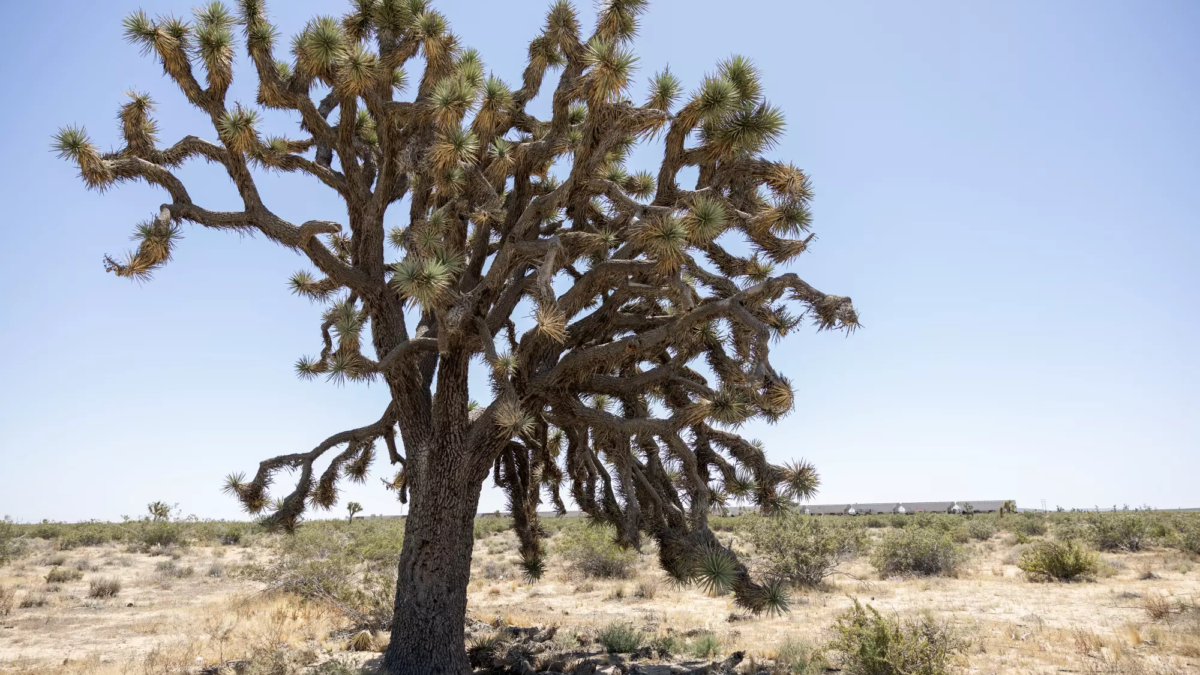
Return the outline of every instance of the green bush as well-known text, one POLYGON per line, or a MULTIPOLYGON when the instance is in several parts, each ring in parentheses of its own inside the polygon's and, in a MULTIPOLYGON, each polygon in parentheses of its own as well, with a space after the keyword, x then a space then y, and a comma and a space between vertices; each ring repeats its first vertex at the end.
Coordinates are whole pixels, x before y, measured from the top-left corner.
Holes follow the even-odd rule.
POLYGON ((641 647, 642 639, 642 634, 629 623, 613 622, 604 627, 597 636, 597 640, 605 649, 609 653, 630 653, 636 651, 641 647))
POLYGON ((1090 534, 1090 529, 1087 524, 1083 519, 1072 514, 1056 520, 1053 526, 1052 532, 1055 538, 1061 541, 1072 540, 1084 540, 1089 538, 1090 534))
POLYGON ((861 528, 828 525, 815 516, 787 515, 768 518, 748 516, 747 538, 754 545, 756 553, 764 559, 766 575, 795 585, 815 586, 834 573, 837 565, 851 556, 863 545, 865 538, 861 528))
POLYGON ((32 538, 37 538, 47 540, 56 539, 61 536, 64 528, 64 524, 43 520, 42 522, 31 526, 26 534, 32 538))
POLYGON ((279 541, 277 555, 268 564, 249 569, 251 576, 267 583, 271 590, 293 593, 308 600, 326 605, 350 619, 356 628, 378 630, 390 628, 392 622, 396 572, 394 555, 386 563, 363 555, 363 551, 377 551, 380 533, 367 534, 368 528, 335 527, 325 521, 302 524, 293 535, 285 536, 279 541), (362 533, 367 539, 358 539, 362 533))
POLYGON ((622 548, 614 542, 614 531, 609 527, 591 526, 564 530, 560 535, 554 550, 565 559, 573 570, 587 577, 604 578, 628 578, 632 576, 638 556, 636 551, 622 548))
POLYGON ((4 565, 21 556, 25 549, 25 541, 20 532, 9 516, 5 516, 0 522, 0 565, 4 565))
POLYGON ((1148 529, 1146 517, 1136 514, 1091 514, 1088 519, 1091 540, 1096 548, 1103 551, 1117 551, 1138 552, 1147 543, 1148 529))
POLYGON ((475 518, 473 528, 473 535, 476 540, 483 539, 512 529, 513 523, 512 518, 490 516, 486 517, 475 518))
POLYGON ((1009 526, 1014 533, 1021 534, 1029 537, 1046 535, 1049 530, 1049 525, 1047 520, 1044 516, 1030 513, 1025 513, 1013 519, 1009 526))
POLYGON ((839 617, 834 627, 836 636, 829 646, 841 654, 842 670, 850 675, 942 675, 952 671, 951 657, 967 648, 968 644, 948 628, 927 618, 904 620, 894 617, 885 617, 869 605, 863 606, 855 598, 853 607, 839 617))
POLYGON ((1196 555, 1200 555, 1200 519, 1194 517, 1185 521, 1181 521, 1177 527, 1177 531, 1171 539, 1172 546, 1180 550, 1191 553, 1196 555))
POLYGON ((191 566, 180 566, 173 560, 168 559, 157 563, 155 569, 158 575, 165 578, 185 578, 193 576, 196 570, 191 566))
POLYGON ((1066 581, 1094 576, 1099 568, 1098 556, 1077 540, 1070 539, 1062 541, 1041 541, 1022 553, 1018 565, 1031 579, 1052 580, 1061 580, 1066 581))
POLYGON ((63 527, 58 538, 60 550, 69 550, 82 547, 100 546, 119 538, 116 526, 108 523, 90 522, 63 527))
POLYGON ((828 669, 828 664, 821 650, 815 648, 803 642, 788 640, 781 644, 776 650, 772 675, 821 675, 828 669))
POLYGON ((49 572, 45 578, 47 584, 56 584, 74 581, 82 579, 83 575, 80 571, 55 566, 49 572))
POLYGON ((985 541, 989 539, 996 534, 997 529, 993 522, 977 517, 969 520, 966 526, 966 531, 969 537, 976 540, 985 541))
POLYGON ((722 653, 722 644, 719 638, 711 632, 704 632, 693 638, 688 646, 688 650, 694 658, 701 659, 715 658, 722 653))
POLYGON ((931 528, 910 528, 897 532, 893 532, 883 538, 877 546, 871 556, 871 563, 884 577, 909 574, 925 576, 954 576, 966 558, 960 546, 955 543, 947 533, 931 528))
POLYGON ((148 547, 169 547, 181 543, 183 536, 183 529, 181 524, 177 522, 160 521, 143 522, 138 539, 144 545, 148 547))

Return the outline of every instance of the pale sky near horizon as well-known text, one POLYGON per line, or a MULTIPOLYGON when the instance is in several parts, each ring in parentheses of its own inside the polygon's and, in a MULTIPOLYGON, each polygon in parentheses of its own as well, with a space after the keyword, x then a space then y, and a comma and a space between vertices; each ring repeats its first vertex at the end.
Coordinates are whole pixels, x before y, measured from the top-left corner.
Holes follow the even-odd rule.
MULTIPOLYGON (((823 291, 853 296, 865 328, 851 337, 802 329, 772 349, 776 364, 797 387, 797 411, 776 426, 750 426, 775 462, 807 457, 824 477, 819 503, 1015 498, 1022 507, 1200 506, 1200 275, 1197 215, 1200 200, 1200 5, 1189 1, 1020 0, 1016 1, 818 2, 653 1, 635 43, 641 65, 632 98, 640 103, 646 78, 667 64, 691 90, 719 59, 740 52, 760 65, 768 98, 787 112, 788 134, 772 155, 794 161, 813 175, 816 243, 792 268, 823 291)), ((152 61, 121 40, 121 20, 137 1, 17 3, 6 12, 10 33, 0 45, 0 72, 7 97, 0 119, 8 159, 0 190, 8 215, 0 263, 0 348, 9 360, 0 394, 0 512, 23 521, 105 519, 141 514, 150 500, 178 503, 184 513, 213 518, 245 517, 220 490, 223 477, 273 455, 307 450, 332 433, 376 420, 387 402, 384 388, 299 381, 292 372, 297 356, 319 352, 318 307, 288 294, 286 280, 305 261, 268 241, 188 228, 173 261, 142 286, 104 274, 100 256, 125 250, 133 223, 154 213, 166 194, 137 184, 91 194, 48 148, 59 125, 84 124, 102 149, 118 143, 114 116, 126 88, 148 91, 158 100, 162 140, 216 135, 152 61)), ((435 2, 464 44, 480 49, 487 69, 515 84, 549 2, 456 2, 435 2)), ((267 204, 292 221, 345 218, 329 191, 301 178, 260 178, 267 204)), ((221 172, 194 164, 182 172, 198 204, 233 209, 235 193, 221 172)), ((344 13, 341 0, 275 0, 268 8, 287 36, 314 13, 344 13)), ((371 513, 398 513, 397 500, 374 479, 345 493, 371 513)), ((253 103, 254 79, 240 47, 232 99, 253 103)), ((192 2, 142 0, 148 13, 187 12, 192 2)), ((646 148, 631 168, 654 168, 659 149, 646 148)), ((503 496, 488 489, 480 509, 502 508, 503 496)), ((594 8, 578 2, 588 31, 594 8)))

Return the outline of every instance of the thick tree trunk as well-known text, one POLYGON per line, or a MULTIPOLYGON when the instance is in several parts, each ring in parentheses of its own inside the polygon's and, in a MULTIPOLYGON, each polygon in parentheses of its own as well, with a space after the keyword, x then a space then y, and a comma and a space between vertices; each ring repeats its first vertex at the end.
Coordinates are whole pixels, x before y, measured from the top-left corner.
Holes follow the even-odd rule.
POLYGON ((390 675, 460 675, 471 672, 465 650, 464 626, 473 542, 473 524, 485 474, 474 475, 462 461, 454 462, 452 457, 458 453, 438 453, 426 458, 427 465, 421 467, 421 476, 411 494, 411 509, 406 525, 397 583, 394 622, 384 662, 384 672, 390 675))

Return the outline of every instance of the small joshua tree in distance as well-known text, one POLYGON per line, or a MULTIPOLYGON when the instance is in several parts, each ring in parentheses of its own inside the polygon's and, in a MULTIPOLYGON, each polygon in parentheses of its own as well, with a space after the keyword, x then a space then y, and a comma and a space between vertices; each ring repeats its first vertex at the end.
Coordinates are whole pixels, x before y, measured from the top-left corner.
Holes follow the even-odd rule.
POLYGON ((147 509, 152 521, 157 522, 164 522, 170 520, 172 507, 161 501, 156 501, 148 504, 147 509))

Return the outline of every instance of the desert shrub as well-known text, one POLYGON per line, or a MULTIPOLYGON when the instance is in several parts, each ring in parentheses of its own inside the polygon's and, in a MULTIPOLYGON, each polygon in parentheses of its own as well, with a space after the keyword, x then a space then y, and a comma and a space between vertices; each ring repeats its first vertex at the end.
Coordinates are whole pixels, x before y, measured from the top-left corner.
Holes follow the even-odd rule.
POLYGON ((881 515, 870 515, 863 519, 863 525, 868 528, 875 529, 879 529, 887 527, 889 524, 887 520, 881 515))
POLYGON ((365 671, 359 669, 337 660, 329 660, 321 664, 312 671, 313 675, 359 675, 365 671))
POLYGON ((953 576, 966 558, 961 547, 953 542, 947 533, 937 531, 932 528, 914 528, 891 533, 881 540, 871 555, 871 563, 884 577, 908 574, 927 576, 953 576))
POLYGON ((895 529, 903 529, 909 525, 912 521, 909 516, 897 514, 892 514, 889 518, 889 526, 895 529))
POLYGON ((98 567, 90 560, 85 558, 77 561, 74 566, 74 569, 83 572, 97 571, 98 567))
POLYGON ((1168 540, 1175 534, 1175 523, 1166 518, 1158 517, 1146 516, 1147 528, 1147 537, 1153 540, 1168 540))
POLYGON ((1200 555, 1200 519, 1194 518, 1190 518, 1185 521, 1181 521, 1177 526, 1177 530, 1170 540, 1172 546, 1180 550, 1194 554, 1200 555))
POLYGON ((659 589, 659 583, 654 580, 642 580, 637 585, 634 592, 635 597, 643 599, 653 599, 657 596, 659 589))
POLYGON ((351 529, 344 520, 332 521, 322 524, 347 534, 351 553, 374 565, 394 566, 402 548, 405 529, 405 521, 398 518, 380 518, 358 521, 351 529))
POLYGON ((661 657, 666 657, 679 654, 686 645, 677 635, 671 634, 667 634, 658 636, 651 640, 648 646, 657 654, 661 657))
POLYGON ((211 578, 219 578, 225 576, 225 569, 223 565, 219 564, 213 564, 208 568, 207 572, 207 576, 211 578))
POLYGON ((271 562, 249 569, 251 576, 267 583, 269 588, 276 591, 294 593, 306 599, 324 604, 346 616, 358 629, 388 629, 392 622, 396 572, 393 559, 386 564, 364 558, 361 552, 365 546, 344 529, 321 527, 319 523, 308 523, 301 526, 295 534, 282 538, 279 543, 277 556, 271 562))
POLYGON ((554 550, 565 559, 572 570, 587 577, 604 578, 628 578, 632 576, 637 558, 637 551, 620 547, 614 540, 614 534, 611 528, 593 526, 564 530, 554 550))
POLYGON ((58 539, 60 550, 70 550, 82 547, 100 546, 120 537, 115 528, 112 524, 89 522, 67 527, 63 529, 58 539))
POLYGON ((737 516, 712 516, 709 522, 710 528, 714 531, 733 532, 741 529, 744 525, 744 518, 737 516))
POLYGON ((746 532, 747 537, 754 546, 756 553, 764 558, 766 575, 798 585, 815 586, 834 573, 837 565, 848 558, 862 546, 864 539, 862 530, 856 527, 831 526, 812 516, 789 515, 774 518, 752 517, 746 532))
POLYGON ((15 604, 15 591, 9 587, 5 586, 0 586, 0 616, 6 616, 10 614, 15 604))
POLYGON ((828 664, 821 650, 799 641, 789 640, 783 643, 776 649, 774 661, 773 675, 821 675, 828 669, 828 664))
POLYGON ((183 541, 183 527, 181 523, 165 521, 143 521, 138 538, 143 545, 150 547, 168 547, 176 545, 183 541))
POLYGON ((56 566, 51 569, 45 578, 47 584, 53 584, 64 583, 78 580, 82 578, 83 574, 77 570, 71 569, 66 569, 56 566))
POLYGON ((1088 525, 1082 518, 1071 516, 1056 519, 1053 526, 1052 531, 1054 538, 1064 541, 1067 540, 1084 540, 1088 538, 1090 533, 1088 525))
POLYGON ((167 578, 185 578, 193 576, 195 571, 192 566, 180 566, 175 560, 169 559, 158 562, 155 567, 156 572, 162 577, 167 578))
POLYGON ((476 540, 483 539, 512 529, 513 523, 512 518, 489 516, 491 517, 476 518, 474 522, 473 531, 473 535, 476 540))
POLYGON ((869 605, 863 606, 855 598, 853 606, 839 617, 834 627, 836 636, 829 646, 841 654, 843 671, 850 675, 942 675, 952 671, 951 657, 967 648, 968 644, 949 628, 926 617, 902 620, 896 617, 884 616, 869 605))
POLYGON ((49 602, 48 596, 44 593, 30 593, 23 597, 18 606, 22 609, 38 608, 46 606, 49 602))
POLYGON ((1088 520, 1091 541, 1097 549, 1104 551, 1122 551, 1135 552, 1142 549, 1148 538, 1148 529, 1146 520, 1143 516, 1135 514, 1092 514, 1088 520))
POLYGON ((1031 579, 1054 580, 1066 581, 1094 576, 1099 570, 1099 557, 1078 540, 1070 539, 1063 541, 1041 541, 1022 552, 1017 564, 1031 579))
POLYGON ((966 525, 966 533, 972 539, 986 541, 996 534, 997 530, 996 526, 991 521, 980 518, 971 518, 966 525))
POLYGON ((46 540, 58 539, 62 534, 64 527, 62 523, 56 523, 44 520, 40 523, 30 526, 26 533, 28 537, 46 540))
POLYGON ((1049 525, 1047 520, 1044 516, 1035 514, 1025 513, 1013 519, 1009 526, 1014 533, 1028 537, 1041 536, 1046 535, 1049 530, 1049 525))
POLYGON ((694 637, 688 645, 688 650, 691 655, 698 659, 704 659, 716 657, 722 652, 722 644, 719 638, 711 632, 704 632, 694 637))
POLYGON ((605 649, 609 653, 630 653, 636 651, 641 647, 642 639, 642 634, 629 623, 613 622, 601 629, 596 639, 605 649))
POLYGON ((116 597, 119 593, 122 587, 120 581, 114 578, 98 578, 91 581, 89 585, 88 597, 93 598, 100 599, 116 597))
POLYGON ((0 565, 4 565, 21 556, 25 549, 25 541, 20 532, 10 517, 6 516, 0 521, 0 565))
POLYGON ((315 654, 306 650, 293 650, 283 646, 271 648, 262 648, 253 653, 248 663, 244 664, 240 671, 246 675, 298 675, 304 667, 314 660, 315 654))
POLYGON ((488 560, 483 567, 483 575, 485 579, 494 581, 503 579, 510 570, 509 566, 493 560, 488 560))

